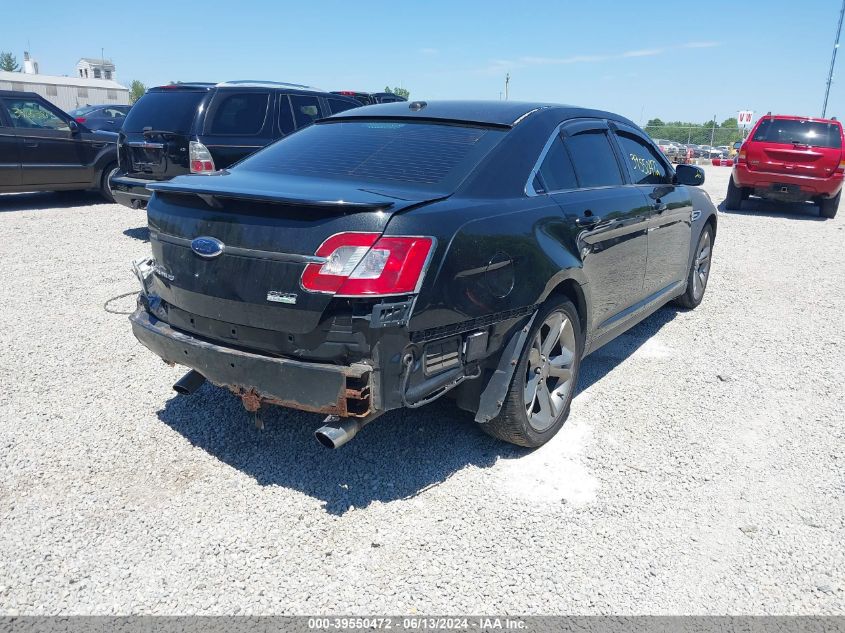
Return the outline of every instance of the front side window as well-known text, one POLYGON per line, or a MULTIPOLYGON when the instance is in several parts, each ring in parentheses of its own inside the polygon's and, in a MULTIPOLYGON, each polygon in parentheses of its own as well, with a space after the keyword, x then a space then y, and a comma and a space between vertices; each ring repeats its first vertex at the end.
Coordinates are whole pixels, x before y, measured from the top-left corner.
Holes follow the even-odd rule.
POLYGON ((300 129, 309 126, 320 117, 319 101, 316 96, 294 95, 290 95, 290 99, 293 112, 296 129, 300 129))
POLYGON ((604 130, 590 130, 568 137, 566 140, 580 185, 585 188, 622 185, 623 181, 618 162, 604 130))
POLYGON ((667 169, 662 161, 650 145, 633 135, 620 131, 617 136, 626 164, 634 184, 667 184, 669 180, 667 169))
POLYGON ((228 94, 220 92, 214 100, 209 122, 206 127, 206 133, 224 135, 257 135, 264 126, 269 98, 269 93, 259 93, 253 92, 228 94))
POLYGON ((3 100, 11 117, 12 125, 17 128, 58 130, 63 131, 69 131, 68 123, 37 101, 11 98, 3 100))
POLYGON ((557 133, 549 148, 541 165, 534 182, 534 188, 536 193, 546 193, 577 188, 578 184, 573 166, 567 150, 560 137, 557 133))

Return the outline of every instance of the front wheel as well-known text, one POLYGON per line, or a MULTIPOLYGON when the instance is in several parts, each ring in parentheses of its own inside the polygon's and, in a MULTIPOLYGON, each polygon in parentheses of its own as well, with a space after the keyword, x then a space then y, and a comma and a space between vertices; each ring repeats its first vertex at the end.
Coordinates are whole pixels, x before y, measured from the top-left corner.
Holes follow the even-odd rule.
POLYGON ((729 181, 725 202, 725 208, 728 210, 740 210, 743 197, 743 192, 741 188, 736 186, 732 177, 729 181))
POLYGON ((99 190, 101 196, 108 202, 115 202, 115 200, 111 190, 110 181, 111 177, 119 170, 115 163, 111 163, 104 168, 101 174, 101 178, 99 190))
POLYGON ((832 219, 836 217, 841 197, 841 190, 837 195, 832 198, 822 199, 819 202, 820 216, 828 219, 832 219))
POLYGON ((687 283, 687 288, 684 294, 675 299, 675 303, 687 309, 694 309, 701 303, 708 283, 711 263, 713 242, 713 234, 711 225, 707 224, 703 229, 698 242, 688 274, 687 283))
POLYGON ((580 322, 575 306, 563 297, 551 301, 537 315, 518 363, 502 409, 497 417, 481 426, 483 430, 494 437, 516 445, 533 448, 543 445, 557 433, 567 418, 577 382, 583 344, 580 322))

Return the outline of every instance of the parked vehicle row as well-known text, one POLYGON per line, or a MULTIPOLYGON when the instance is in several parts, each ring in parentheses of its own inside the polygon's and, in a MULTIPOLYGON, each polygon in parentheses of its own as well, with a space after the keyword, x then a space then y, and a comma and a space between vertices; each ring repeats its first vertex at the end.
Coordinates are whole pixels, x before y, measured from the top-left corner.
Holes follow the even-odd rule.
POLYGON ((142 291, 131 323, 137 340, 169 363, 185 364, 191 371, 173 387, 180 393, 192 393, 206 380, 235 392, 250 412, 270 403, 330 415, 316 436, 325 446, 338 447, 386 410, 419 407, 447 394, 492 436, 523 446, 536 447, 551 439, 567 417, 582 359, 671 300, 692 309, 704 298, 716 232, 716 209, 702 189, 704 171, 691 165, 674 166, 633 122, 612 113, 571 107, 509 102, 418 102, 374 105, 345 110, 267 146, 228 169, 148 183, 152 193, 147 210, 152 256, 135 264, 142 291))

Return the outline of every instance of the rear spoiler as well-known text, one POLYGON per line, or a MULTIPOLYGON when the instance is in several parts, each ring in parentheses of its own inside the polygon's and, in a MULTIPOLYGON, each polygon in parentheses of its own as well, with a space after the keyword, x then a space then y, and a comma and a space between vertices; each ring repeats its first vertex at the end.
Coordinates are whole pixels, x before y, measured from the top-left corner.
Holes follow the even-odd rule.
POLYGON ((195 195, 201 198, 210 206, 220 208, 218 198, 312 207, 332 207, 338 210, 347 209, 352 212, 359 211, 371 211, 391 208, 395 203, 389 200, 355 201, 340 199, 316 199, 304 193, 299 195, 288 192, 251 191, 226 189, 211 187, 190 183, 169 182, 148 183, 146 187, 149 191, 185 195, 195 195))

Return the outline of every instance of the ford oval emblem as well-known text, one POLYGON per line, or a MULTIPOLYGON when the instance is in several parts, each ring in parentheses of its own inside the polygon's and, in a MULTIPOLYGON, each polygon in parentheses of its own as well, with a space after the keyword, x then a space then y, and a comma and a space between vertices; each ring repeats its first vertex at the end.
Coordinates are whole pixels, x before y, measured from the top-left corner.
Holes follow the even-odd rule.
POLYGON ((201 257, 209 259, 216 257, 222 254, 224 250, 224 244, 217 239, 212 237, 202 236, 194 239, 191 243, 191 248, 193 252, 201 257))

